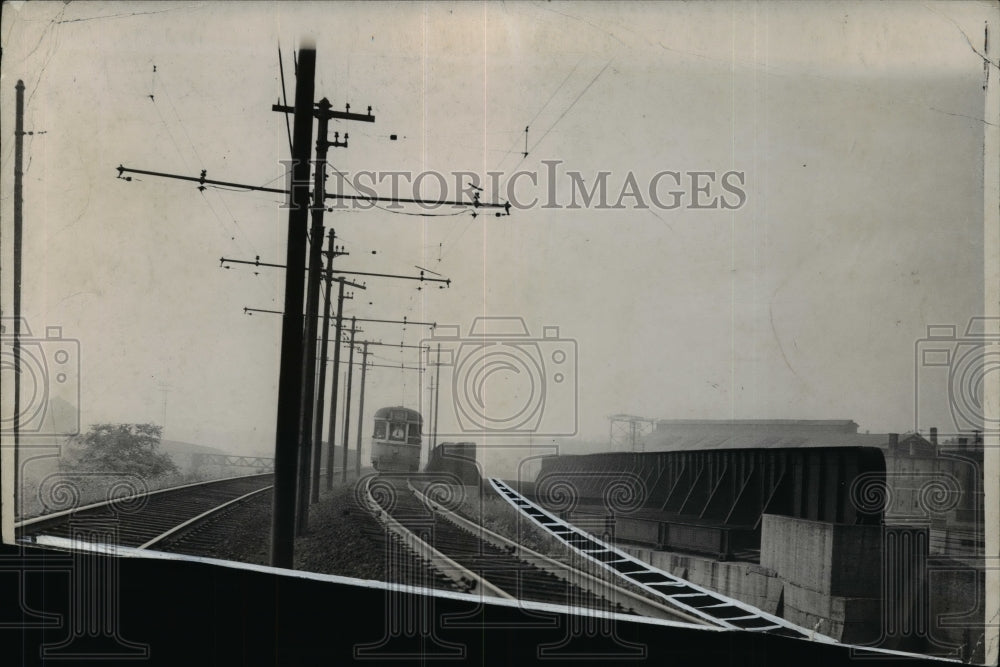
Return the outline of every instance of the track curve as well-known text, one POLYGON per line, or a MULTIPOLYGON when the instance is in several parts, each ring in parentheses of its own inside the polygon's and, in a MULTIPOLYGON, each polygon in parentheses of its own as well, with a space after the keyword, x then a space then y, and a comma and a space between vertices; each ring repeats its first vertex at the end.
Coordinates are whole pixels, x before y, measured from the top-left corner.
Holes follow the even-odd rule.
POLYGON ((15 525, 18 540, 35 541, 41 536, 90 541, 97 540, 110 541, 119 546, 149 548, 192 527, 215 512, 271 488, 274 474, 256 475, 203 482, 138 494, 28 519, 15 525))

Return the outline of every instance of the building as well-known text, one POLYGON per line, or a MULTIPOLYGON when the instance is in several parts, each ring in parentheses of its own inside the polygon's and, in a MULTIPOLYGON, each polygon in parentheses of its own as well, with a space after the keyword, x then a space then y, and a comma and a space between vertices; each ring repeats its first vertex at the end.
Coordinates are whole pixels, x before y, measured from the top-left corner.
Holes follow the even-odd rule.
POLYGON ((630 552, 657 566, 845 642, 971 658, 982 655, 981 630, 983 610, 982 446, 975 436, 939 441, 937 434, 862 434, 852 420, 657 420, 651 433, 643 438, 642 451, 546 458, 534 486, 535 500, 584 527, 609 535, 630 552))

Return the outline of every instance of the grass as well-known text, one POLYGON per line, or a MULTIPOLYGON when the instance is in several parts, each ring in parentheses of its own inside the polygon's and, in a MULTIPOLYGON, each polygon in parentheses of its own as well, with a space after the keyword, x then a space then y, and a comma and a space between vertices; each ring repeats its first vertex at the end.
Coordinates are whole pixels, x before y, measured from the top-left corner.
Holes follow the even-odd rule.
POLYGON ((488 529, 535 551, 556 558, 565 558, 567 554, 567 546, 544 531, 491 490, 487 489, 479 493, 468 494, 457 511, 462 516, 478 523, 488 529))

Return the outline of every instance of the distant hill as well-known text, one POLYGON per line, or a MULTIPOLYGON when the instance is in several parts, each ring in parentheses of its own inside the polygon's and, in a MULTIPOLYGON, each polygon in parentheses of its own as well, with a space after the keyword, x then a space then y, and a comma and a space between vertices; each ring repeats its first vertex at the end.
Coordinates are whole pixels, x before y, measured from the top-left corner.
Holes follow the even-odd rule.
POLYGON ((160 444, 161 449, 172 456, 184 454, 189 455, 195 453, 218 454, 229 454, 229 452, 213 447, 180 441, 161 439, 160 444))
MULTIPOLYGON (((196 454, 209 454, 235 456, 245 456, 252 457, 256 454, 233 451, 228 451, 214 447, 181 441, 162 439, 160 445, 161 451, 167 453, 182 472, 194 472, 195 464, 194 458, 196 454)), ((341 447, 336 447, 334 462, 337 468, 341 467, 343 451, 341 447)), ((321 469, 325 469, 328 449, 324 441, 321 452, 321 469)), ((348 451, 348 466, 355 466, 356 453, 353 448, 348 451)), ((269 453, 265 458, 271 458, 274 453, 269 453)), ((233 466, 232 470, 241 470, 233 466)))
POLYGON ((181 441, 177 441, 164 439, 160 441, 160 450, 170 456, 174 463, 183 472, 190 472, 194 467, 193 458, 195 454, 228 454, 230 453, 217 448, 181 441))

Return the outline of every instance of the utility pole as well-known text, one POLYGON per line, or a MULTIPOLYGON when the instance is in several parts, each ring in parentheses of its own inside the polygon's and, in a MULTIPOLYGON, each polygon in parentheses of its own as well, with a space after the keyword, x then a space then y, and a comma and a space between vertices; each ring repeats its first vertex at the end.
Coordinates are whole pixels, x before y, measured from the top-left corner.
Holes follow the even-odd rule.
MULTIPOLYGON (((327 272, 325 278, 325 297, 323 317, 323 332, 321 338, 320 358, 322 362, 319 367, 319 379, 317 385, 313 438, 313 456, 311 494, 310 499, 312 503, 318 502, 319 496, 319 480, 321 459, 322 430, 324 419, 326 372, 326 361, 328 346, 333 279, 331 273, 327 272)), ((335 257, 347 253, 337 249, 335 244, 336 238, 335 232, 331 228, 328 239, 327 264, 330 265, 335 257)), ((344 279, 340 279, 341 291, 344 279)), ((335 420, 335 416, 331 413, 331 420, 335 420)), ((336 374, 334 374, 334 386, 336 383, 336 374)))
MULTIPOLYGON (((428 411, 429 418, 428 421, 428 430, 427 435, 428 453, 430 450, 430 446, 431 434, 435 432, 436 426, 434 423, 433 411, 434 399, 436 388, 434 376, 431 376, 430 381, 431 382, 430 389, 428 411)), ((429 453, 427 459, 429 463, 429 453)))
MULTIPOLYGON (((317 118, 316 165, 314 176, 314 204, 312 210, 312 221, 304 341, 306 346, 301 361, 303 368, 300 413, 300 440, 299 444, 296 531, 298 535, 304 534, 308 525, 308 507, 310 495, 310 467, 313 458, 314 410, 317 354, 316 345, 317 314, 320 284, 322 276, 322 252, 323 220, 325 209, 325 170, 327 151, 330 146, 347 146, 347 134, 344 142, 339 142, 339 133, 335 133, 335 141, 331 142, 327 139, 329 119, 333 118, 374 122, 370 106, 367 115, 350 113, 350 104, 345 112, 334 112, 329 101, 323 97, 310 112, 317 118)), ((286 113, 294 111, 298 122, 298 99, 294 109, 276 104, 272 110, 286 113)), ((315 475, 318 481, 318 468, 315 475)))
MULTIPOLYGON (((202 192, 208 187, 234 187, 251 191, 288 194, 289 214, 285 267, 289 272, 286 276, 282 327, 274 460, 275 476, 270 559, 273 566, 290 568, 294 566, 294 540, 296 529, 297 474, 301 467, 309 467, 311 450, 301 451, 304 445, 311 446, 315 425, 310 415, 314 410, 311 399, 303 403, 303 397, 313 398, 315 394, 315 365, 308 362, 309 357, 315 358, 315 335, 306 335, 315 323, 319 288, 310 274, 309 302, 314 305, 309 313, 304 312, 305 285, 296 276, 305 271, 309 226, 309 189, 313 116, 355 121, 375 122, 369 106, 366 114, 350 113, 350 106, 343 112, 332 112, 326 100, 314 104, 316 59, 316 48, 310 44, 299 49, 294 107, 275 105, 271 110, 294 114, 294 128, 291 139, 291 180, 289 190, 208 179, 204 168, 198 176, 187 176, 118 166, 118 180, 133 182, 132 173, 194 182, 202 192), (308 342, 311 347, 308 356, 303 345, 308 342), (304 333, 302 320, 305 314, 306 320, 304 333)), ((429 200, 418 198, 383 197, 359 193, 355 195, 321 192, 326 170, 321 169, 317 176, 317 200, 357 201, 369 204, 380 202, 470 207, 473 218, 479 217, 479 209, 494 209, 497 217, 510 216, 511 202, 481 202, 477 193, 468 201, 429 200)), ((450 280, 352 271, 337 271, 336 273, 410 279, 450 284, 450 280)), ((23 157, 20 141, 22 131, 18 125, 17 162, 23 157)), ((310 253, 310 268, 318 268, 315 251, 310 253)), ((23 83, 19 82, 19 109, 23 108, 23 83)), ((19 322, 15 319, 15 346, 19 343, 19 322)), ((345 416, 345 463, 349 420, 345 416)), ((339 144, 339 137, 330 145, 347 145, 347 133, 339 144)), ((315 246, 321 243, 322 234, 313 234, 315 246)), ((15 443, 19 437, 18 427, 15 423, 15 443)), ((20 286, 19 265, 15 282, 20 286)))
MULTIPOLYGON (((326 359, 328 344, 329 327, 332 292, 332 275, 328 272, 325 278, 325 293, 323 319, 323 328, 321 340, 320 357, 323 360, 319 368, 318 391, 316 398, 313 428, 313 453, 310 502, 315 504, 319 499, 319 470, 321 462, 322 430, 324 415, 324 397, 326 378, 326 359)), ((331 265, 335 255, 335 232, 331 228, 328 239, 327 265, 331 265)))
POLYGON ((18 80, 16 86, 15 152, 13 205, 14 209, 13 250, 13 348, 14 382, 13 432, 14 454, 14 517, 18 516, 20 495, 19 464, 21 415, 20 411, 21 349, 21 304, 23 209, 23 145, 24 85, 22 80, 18 80))
POLYGON ((440 390, 440 374, 441 362, 440 364, 441 346, 438 342, 437 350, 436 390, 434 396, 434 421, 433 442, 433 446, 437 446, 438 420, 438 413, 440 390))
POLYGON ((356 325, 355 318, 352 317, 348 367, 347 372, 347 380, 345 400, 345 413, 343 437, 342 441, 343 449, 343 462, 342 481, 346 484, 347 478, 349 433, 350 421, 350 405, 352 384, 353 366, 353 359, 356 329, 356 325))
POLYGON ((356 477, 360 480, 362 439, 364 428, 364 408, 367 362, 369 341, 362 341, 362 368, 361 383, 359 399, 359 406, 357 436, 356 477))
POLYGON ((163 396, 162 411, 162 430, 164 434, 166 434, 167 416, 167 412, 168 396, 171 390, 171 384, 160 382, 158 387, 163 396))
MULTIPOLYGON (((342 413, 341 417, 343 422, 347 423, 346 422, 348 416, 349 408, 349 404, 344 400, 342 408, 342 413)), ((345 371, 343 380, 345 388, 347 385, 347 371, 345 371)), ((344 464, 344 468, 346 471, 346 453, 343 460, 344 464)), ((346 450, 346 446, 344 449, 346 450)))
MULTIPOLYGON (((335 372, 332 377, 332 383, 330 403, 330 421, 328 435, 328 453, 326 471, 327 479, 326 486, 327 490, 332 489, 333 470, 335 458, 336 412, 339 372, 335 372)), ((344 295, 345 284, 365 291, 366 285, 352 282, 342 277, 338 278, 332 278, 332 273, 327 275, 328 280, 339 283, 334 340, 339 341, 342 335, 343 301, 353 299, 353 294, 344 295)), ((313 474, 314 494, 318 497, 319 471, 320 455, 316 453, 314 457, 315 467, 313 474)), ((321 374, 325 369, 327 361, 326 353, 329 337, 329 328, 327 323, 324 328, 322 363, 321 374)), ((316 428, 318 434, 322 427, 322 408, 319 406, 320 416, 316 428)), ((324 400, 324 388, 321 383, 317 404, 324 400)), ((340 346, 338 342, 334 349, 334 357, 339 361, 340 346)), ((349 254, 335 249, 333 255, 349 254)), ((315 441, 321 444, 321 437, 317 435, 315 441)))
MULTIPOLYGON (((333 488, 334 448, 336 428, 336 405, 338 397, 338 373, 333 376, 328 444, 329 453, 327 461, 327 491, 333 488)), ((342 334, 343 292, 345 283, 365 290, 364 284, 348 283, 344 277, 332 278, 340 283, 338 299, 335 339, 339 342, 334 348, 334 365, 338 370, 340 363, 340 342, 342 334)), ((450 279, 431 278, 425 277, 423 270, 419 276, 409 276, 390 274, 379 274, 332 270, 328 268, 322 272, 328 279, 335 273, 371 275, 381 277, 450 283, 450 279)), ((348 378, 352 378, 353 358, 353 342, 357 321, 403 324, 414 324, 434 328, 436 323, 424 322, 411 322, 407 320, 365 319, 352 318, 351 330, 352 338, 351 359, 348 378)), ((222 257, 219 265, 228 263, 243 264, 273 268, 287 268, 286 265, 260 262, 259 258, 254 261, 239 260, 222 257)), ((346 482, 347 468, 347 447, 349 435, 349 420, 345 418, 343 465, 342 481, 346 482)), ((245 313, 262 312, 276 314, 280 311, 260 309, 243 308, 245 313)), ((395 347, 415 347, 424 349, 420 346, 394 345, 377 342, 368 342, 373 345, 385 345, 395 347)), ((318 484, 318 465, 313 474, 313 485, 318 484)), ((314 500, 318 500, 318 490, 314 492, 314 500)), ((347 399, 350 400, 350 386, 348 385, 347 399)), ((316 443, 322 442, 319 437, 314 437, 316 443)), ((318 462, 318 456, 314 455, 314 460, 318 462)), ((325 353, 321 358, 326 359, 325 353)), ((311 319, 317 319, 315 315, 311 319)))
POLYGON ((332 379, 330 417, 328 436, 328 454, 326 472, 326 487, 328 491, 332 489, 335 452, 336 428, 336 411, 338 396, 339 366, 342 330, 343 302, 345 298, 344 291, 344 281, 342 278, 339 283, 338 300, 334 338, 336 342, 334 346, 334 371, 332 379))
POLYGON ((308 527, 308 509, 310 493, 310 467, 313 445, 312 441, 316 374, 316 357, 317 315, 322 264, 322 242, 323 234, 325 169, 328 147, 327 136, 329 117, 327 113, 331 107, 330 102, 324 97, 318 104, 316 149, 311 234, 305 328, 305 354, 303 358, 303 395, 301 407, 301 441, 299 453, 298 482, 298 505, 296 531, 298 535, 304 535, 308 527))
POLYGON ((295 97, 292 157, 293 161, 286 264, 290 270, 286 273, 281 345, 275 449, 271 557, 272 567, 294 568, 294 551, 297 453, 300 440, 303 356, 302 316, 304 287, 301 276, 305 269, 306 239, 309 209, 309 181, 316 52, 314 48, 301 48, 299 53, 295 97))

